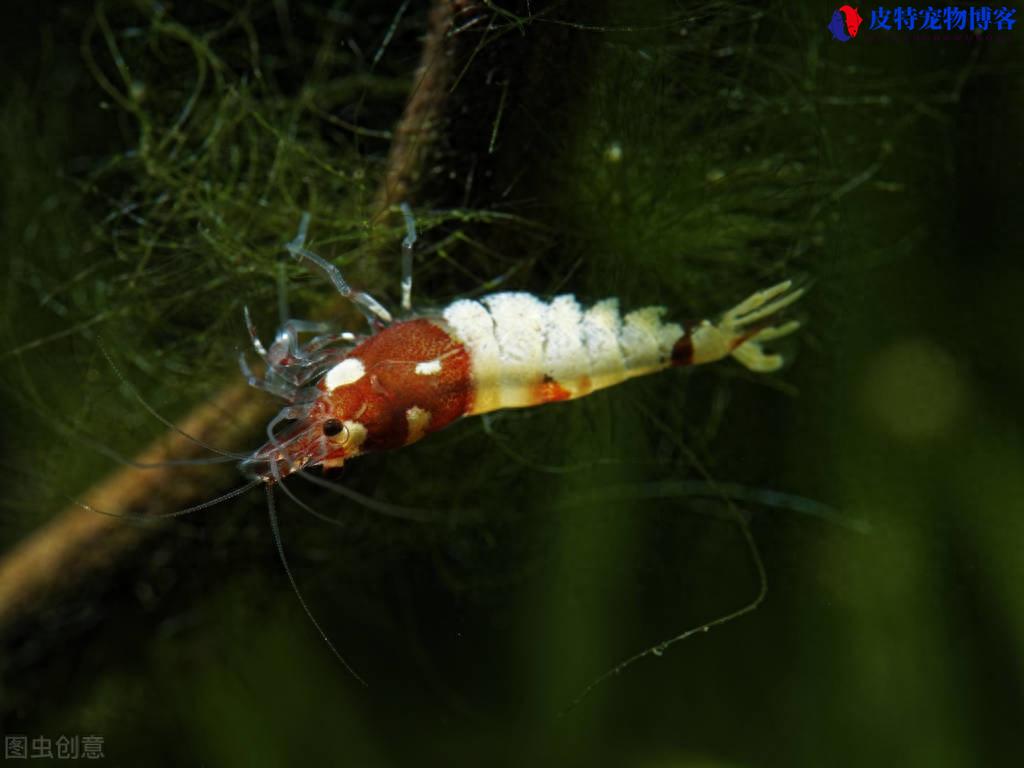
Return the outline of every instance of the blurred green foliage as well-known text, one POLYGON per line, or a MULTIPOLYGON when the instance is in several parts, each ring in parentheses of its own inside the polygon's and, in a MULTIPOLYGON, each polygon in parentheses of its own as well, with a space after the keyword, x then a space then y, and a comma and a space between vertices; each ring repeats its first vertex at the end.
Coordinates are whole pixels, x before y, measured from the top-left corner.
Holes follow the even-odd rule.
MULTIPOLYGON (((795 364, 776 377, 756 377, 730 364, 638 381, 573 403, 467 421, 408 450, 353 461, 339 481, 374 498, 430 510, 436 523, 396 521, 296 482, 295 492, 343 525, 330 528, 282 502, 284 543, 310 605, 369 688, 348 676, 309 626, 279 569, 259 494, 182 521, 128 561, 116 578, 46 624, 53 634, 5 651, 1 692, 5 734, 98 733, 116 764, 567 764, 671 766, 1006 763, 1024 710, 1020 391, 1024 367, 1014 310, 1024 284, 1020 255, 1022 71, 1015 30, 984 42, 862 39, 840 46, 824 30, 834 8, 820 3, 651 3, 484 4, 461 28, 474 53, 452 92, 451 140, 414 203, 422 230, 416 292, 425 306, 493 286, 669 306, 683 319, 710 315, 786 274, 813 279, 795 364), (625 668, 562 717, 556 716, 587 684, 629 655, 751 603, 761 583, 739 521, 750 527, 767 571, 769 598, 757 611, 625 668)), ((53 16, 24 7, 6 32, 22 60, 7 73, 1 139, 7 277, 0 329, 3 462, 10 470, 0 540, 12 544, 115 465, 55 427, 63 424, 129 455, 162 429, 118 382, 98 349, 101 341, 159 411, 175 417, 233 377, 244 303, 270 335, 279 281, 287 282, 295 314, 321 312, 328 287, 280 253, 304 210, 312 213, 314 246, 383 298, 396 296, 399 230, 374 205, 394 124, 412 87, 427 10, 419 4, 276 2, 246 4, 55 4, 53 16)))

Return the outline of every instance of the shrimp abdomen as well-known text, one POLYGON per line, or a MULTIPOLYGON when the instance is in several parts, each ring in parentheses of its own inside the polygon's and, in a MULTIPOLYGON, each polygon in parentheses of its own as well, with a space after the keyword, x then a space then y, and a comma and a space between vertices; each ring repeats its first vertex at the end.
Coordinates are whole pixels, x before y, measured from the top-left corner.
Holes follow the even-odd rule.
POLYGON ((604 300, 585 310, 572 295, 561 295, 546 303, 529 293, 496 293, 478 300, 460 300, 444 309, 444 321, 469 350, 475 395, 470 413, 477 414, 504 408, 526 407, 559 400, 573 399, 637 376, 650 373, 671 366, 673 347, 686 333, 679 324, 661 322, 666 309, 652 306, 620 316, 617 299, 604 300))

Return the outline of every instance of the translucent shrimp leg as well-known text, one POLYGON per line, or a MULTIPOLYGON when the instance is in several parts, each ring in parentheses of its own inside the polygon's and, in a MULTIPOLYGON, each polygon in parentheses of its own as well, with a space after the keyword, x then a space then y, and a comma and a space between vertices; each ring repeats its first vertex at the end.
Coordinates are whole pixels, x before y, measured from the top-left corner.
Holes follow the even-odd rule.
POLYGON ((259 338, 247 306, 244 315, 253 348, 267 366, 263 378, 256 376, 247 363, 244 353, 239 354, 239 364, 243 374, 250 385, 284 399, 293 401, 298 399, 301 389, 347 352, 358 340, 357 336, 348 332, 319 335, 304 345, 299 345, 298 333, 323 331, 327 329, 327 325, 299 320, 287 320, 279 330, 268 351, 259 338))
POLYGON ((388 310, 370 294, 353 289, 344 279, 338 268, 315 253, 305 248, 310 218, 309 213, 304 213, 300 222, 299 231, 294 239, 285 245, 286 249, 298 260, 306 259, 326 274, 341 296, 353 302, 365 316, 372 330, 377 330, 380 325, 389 325, 392 321, 392 316, 388 310))
POLYGON ((417 232, 414 218, 411 209, 408 204, 404 202, 399 206, 404 218, 406 229, 406 235, 402 241, 402 263, 401 292, 402 296, 401 305, 403 312, 407 313, 411 312, 412 306, 413 262, 413 249, 417 239, 417 232))

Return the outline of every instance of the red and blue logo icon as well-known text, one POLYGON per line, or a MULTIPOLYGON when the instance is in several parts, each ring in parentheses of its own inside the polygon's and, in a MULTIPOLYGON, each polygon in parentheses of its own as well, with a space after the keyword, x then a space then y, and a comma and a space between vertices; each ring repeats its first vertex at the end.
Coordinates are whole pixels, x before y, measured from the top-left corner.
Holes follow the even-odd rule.
POLYGON ((831 33, 834 39, 845 43, 856 37, 863 20, 857 9, 846 4, 836 9, 827 28, 831 33))

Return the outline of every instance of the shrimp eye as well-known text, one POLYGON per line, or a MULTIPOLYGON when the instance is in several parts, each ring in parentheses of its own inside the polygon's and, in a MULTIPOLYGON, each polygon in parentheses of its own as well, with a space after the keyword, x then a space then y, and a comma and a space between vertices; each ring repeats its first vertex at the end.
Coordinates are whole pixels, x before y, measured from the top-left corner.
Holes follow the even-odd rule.
POLYGON ((328 419, 323 424, 323 434, 328 437, 332 437, 337 435, 342 431, 343 427, 342 423, 337 419, 328 419))

